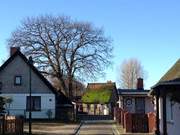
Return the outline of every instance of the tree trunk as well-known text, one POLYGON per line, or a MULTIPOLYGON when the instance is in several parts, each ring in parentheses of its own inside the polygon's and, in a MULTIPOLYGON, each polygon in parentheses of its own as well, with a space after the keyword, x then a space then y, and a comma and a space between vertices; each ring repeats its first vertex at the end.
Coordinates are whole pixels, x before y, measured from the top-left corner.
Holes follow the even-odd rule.
POLYGON ((69 97, 72 101, 73 97, 73 93, 72 90, 73 86, 71 85, 73 85, 72 80, 73 82, 71 74, 69 77, 68 75, 68 87, 69 97))
POLYGON ((58 79, 61 85, 61 92, 63 90, 66 96, 68 96, 68 94, 67 87, 63 78, 62 77, 58 77, 58 79))

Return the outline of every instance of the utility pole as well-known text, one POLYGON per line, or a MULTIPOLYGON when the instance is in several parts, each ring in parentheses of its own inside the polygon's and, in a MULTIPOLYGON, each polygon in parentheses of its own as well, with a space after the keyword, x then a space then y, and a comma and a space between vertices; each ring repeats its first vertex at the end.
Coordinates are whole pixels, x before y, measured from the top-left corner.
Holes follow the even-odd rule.
POLYGON ((30 63, 29 72, 29 135, 32 135, 32 96, 31 93, 32 95, 31 84, 31 78, 32 80, 31 75, 31 66, 33 65, 33 61, 31 55, 29 58, 29 65, 30 63))

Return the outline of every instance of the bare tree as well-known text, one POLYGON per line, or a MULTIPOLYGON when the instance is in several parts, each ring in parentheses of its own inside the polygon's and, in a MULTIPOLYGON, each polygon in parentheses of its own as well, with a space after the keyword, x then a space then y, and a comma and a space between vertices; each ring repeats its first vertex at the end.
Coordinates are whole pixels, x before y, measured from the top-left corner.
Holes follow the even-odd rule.
POLYGON ((120 70, 120 84, 122 88, 132 89, 136 88, 137 80, 139 78, 144 78, 145 76, 145 72, 140 62, 141 61, 136 60, 138 59, 132 58, 131 59, 125 60, 122 62, 120 70))
POLYGON ((105 37, 102 29, 94 26, 90 23, 86 22, 73 21, 70 17, 62 16, 49 16, 45 16, 33 17, 24 19, 19 28, 14 31, 8 41, 8 46, 16 46, 21 47, 21 50, 28 56, 32 55, 36 66, 46 75, 57 78, 62 87, 62 90, 70 97, 72 97, 72 82, 74 78, 83 79, 87 79, 94 78, 104 73, 104 69, 112 62, 110 60, 112 52, 112 47, 111 42, 109 38, 105 37), (66 86, 65 80, 69 80, 66 86))
MULTIPOLYGON (((82 95, 85 90, 85 85, 81 82, 77 80, 73 80, 72 82, 72 86, 73 92, 72 93, 73 97, 82 96, 82 95)), ((51 78, 50 80, 53 85, 57 90, 61 90, 62 88, 62 86, 60 84, 58 79, 54 77, 55 78, 51 78)), ((68 84, 68 80, 65 80, 65 84, 67 85, 68 84)), ((62 92, 65 94, 63 90, 62 92)))

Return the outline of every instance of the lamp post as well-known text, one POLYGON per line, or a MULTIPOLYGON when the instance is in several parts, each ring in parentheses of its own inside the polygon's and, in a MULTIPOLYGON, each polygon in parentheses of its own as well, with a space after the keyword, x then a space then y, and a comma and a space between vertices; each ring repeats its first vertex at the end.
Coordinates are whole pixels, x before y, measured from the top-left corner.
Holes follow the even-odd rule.
MULTIPOLYGON (((31 65, 29 68, 29 135, 32 135, 32 107, 31 102, 32 98, 31 93, 32 95, 31 86, 31 65)), ((29 64, 32 65, 33 65, 33 61, 31 55, 29 58, 29 64)))

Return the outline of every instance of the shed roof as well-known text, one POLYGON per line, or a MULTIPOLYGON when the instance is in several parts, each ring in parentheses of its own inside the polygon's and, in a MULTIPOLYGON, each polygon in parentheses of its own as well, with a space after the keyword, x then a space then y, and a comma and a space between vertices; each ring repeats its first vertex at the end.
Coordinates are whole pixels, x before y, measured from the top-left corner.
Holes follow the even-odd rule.
POLYGON ((147 96, 150 90, 144 90, 130 89, 118 89, 118 94, 121 95, 130 95, 128 96, 133 95, 138 95, 136 96, 140 95, 138 96, 144 95, 142 96, 147 96))

